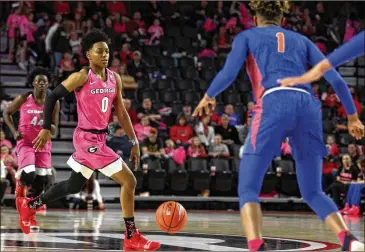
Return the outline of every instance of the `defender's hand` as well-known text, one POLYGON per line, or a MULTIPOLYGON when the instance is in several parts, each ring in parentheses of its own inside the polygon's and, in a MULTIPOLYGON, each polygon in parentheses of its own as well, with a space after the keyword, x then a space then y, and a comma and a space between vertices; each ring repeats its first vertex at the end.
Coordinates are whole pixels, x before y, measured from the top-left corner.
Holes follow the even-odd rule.
POLYGON ((205 110, 205 114, 210 115, 210 113, 214 111, 216 106, 216 99, 214 98, 210 98, 206 93, 203 98, 198 105, 194 111, 193 115, 194 117, 198 116, 202 116, 204 113, 205 110), (210 104, 211 108, 209 106, 210 104))
POLYGON ((51 138, 51 131, 46 129, 42 129, 39 133, 38 136, 31 142, 35 145, 33 146, 35 150, 35 151, 42 150, 46 145, 46 144, 50 142, 51 138))
POLYGON ((363 138, 364 136, 364 126, 358 118, 357 116, 356 116, 352 118, 352 116, 349 116, 348 119, 348 128, 349 134, 355 138, 355 139, 359 140, 363 138))
POLYGON ((277 81, 282 85, 280 86, 294 86, 298 84, 304 84, 313 82, 319 80, 324 74, 324 73, 332 67, 329 62, 325 60, 325 61, 322 62, 313 67, 313 68, 301 76, 295 77, 284 78, 277 81))
POLYGON ((140 157, 140 151, 139 146, 138 144, 134 144, 132 147, 129 161, 135 160, 135 168, 138 168, 139 167, 140 157))

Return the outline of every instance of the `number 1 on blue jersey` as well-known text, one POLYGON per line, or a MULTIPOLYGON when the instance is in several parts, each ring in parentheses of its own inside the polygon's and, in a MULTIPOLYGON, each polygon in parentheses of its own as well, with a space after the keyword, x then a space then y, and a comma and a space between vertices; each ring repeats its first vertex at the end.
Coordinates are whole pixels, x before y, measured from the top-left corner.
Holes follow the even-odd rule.
POLYGON ((285 41, 284 34, 282 32, 278 32, 277 34, 276 32, 276 35, 278 43, 278 52, 283 53, 285 52, 285 41))

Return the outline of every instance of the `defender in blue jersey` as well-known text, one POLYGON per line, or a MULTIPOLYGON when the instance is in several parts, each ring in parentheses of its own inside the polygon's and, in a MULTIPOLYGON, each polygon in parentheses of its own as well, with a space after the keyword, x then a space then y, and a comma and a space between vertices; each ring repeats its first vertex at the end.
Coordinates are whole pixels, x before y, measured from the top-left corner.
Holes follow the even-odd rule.
POLYGON ((315 81, 321 78, 325 72, 334 67, 341 65, 346 62, 354 59, 364 54, 365 41, 365 32, 362 31, 352 39, 330 54, 327 58, 323 60, 306 73, 299 77, 294 77, 284 78, 278 82, 284 86, 294 86, 298 84, 301 84, 315 81))
MULTIPOLYGON (((222 70, 216 76, 203 98, 194 112, 195 116, 210 112, 209 106, 215 107, 215 101, 214 97, 226 89, 235 79, 242 66, 246 61, 246 69, 252 83, 253 92, 256 103, 251 127, 245 143, 243 156, 240 164, 238 192, 242 219, 250 250, 265 250, 261 232, 262 215, 259 203, 259 194, 265 174, 273 157, 280 154, 280 145, 285 138, 289 137, 296 163, 296 169, 298 182, 302 196, 307 203, 338 237, 344 250, 349 251, 364 250, 364 245, 355 238, 348 230, 335 204, 323 193, 321 185, 322 161, 327 152, 323 142, 322 118, 320 101, 314 97, 310 83, 296 87, 282 87, 277 83, 278 79, 290 76, 297 76, 306 72, 308 64, 314 65, 324 59, 323 55, 311 41, 304 36, 280 27, 283 17, 283 12, 287 11, 289 6, 287 1, 264 1, 256 0, 251 2, 252 9, 256 12, 255 21, 258 27, 241 32, 234 40, 231 51, 222 70)), ((353 132, 361 132, 363 126, 358 119, 352 98, 345 82, 335 70, 330 70, 325 75, 326 80, 331 84, 345 107, 347 114, 352 116, 353 122, 348 126, 357 130, 353 132)))

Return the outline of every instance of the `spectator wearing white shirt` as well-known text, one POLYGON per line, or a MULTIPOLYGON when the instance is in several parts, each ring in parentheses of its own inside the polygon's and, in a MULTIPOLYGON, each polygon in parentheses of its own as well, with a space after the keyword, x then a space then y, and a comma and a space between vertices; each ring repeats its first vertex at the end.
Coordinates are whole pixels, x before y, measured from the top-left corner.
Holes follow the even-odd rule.
POLYGON ((91 201, 92 203, 92 209, 104 210, 104 206, 102 197, 100 191, 100 186, 98 181, 92 177, 85 183, 85 184, 80 192, 76 194, 74 194, 73 207, 75 209, 84 209, 88 208, 88 202, 91 201))
POLYGON ((0 173, 1 177, 0 188, 0 204, 1 204, 5 193, 7 188, 10 184, 10 182, 6 179, 7 173, 7 171, 4 163, 1 159, 1 168, 0 173))
POLYGON ((206 146, 210 146, 214 141, 214 128, 211 126, 209 126, 210 118, 210 116, 209 115, 205 115, 201 120, 195 127, 195 131, 201 142, 202 143, 206 146))

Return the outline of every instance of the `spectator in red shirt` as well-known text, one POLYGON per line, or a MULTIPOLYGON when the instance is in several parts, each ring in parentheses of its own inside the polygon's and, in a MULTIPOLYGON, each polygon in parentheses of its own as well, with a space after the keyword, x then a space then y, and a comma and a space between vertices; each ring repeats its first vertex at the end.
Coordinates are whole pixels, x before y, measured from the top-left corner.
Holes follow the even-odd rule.
POLYGON ((72 59, 72 53, 70 52, 65 52, 63 57, 61 61, 60 62, 60 74, 62 77, 62 79, 64 79, 68 77, 71 73, 75 71, 75 65, 72 59))
POLYGON ((219 48, 230 48, 230 39, 228 34, 227 33, 224 25, 223 25, 219 27, 219 31, 218 36, 217 34, 215 41, 216 39, 219 48))
POLYGON ((87 14, 86 13, 84 6, 83 8, 83 2, 79 1, 78 3, 77 1, 77 6, 74 11, 75 16, 77 14, 78 14, 83 17, 87 14))
POLYGON ((54 9, 56 14, 58 14, 65 15, 70 14, 70 7, 68 2, 66 1, 56 1, 54 4, 54 9))
POLYGON ((126 43, 124 45, 123 43, 122 49, 119 54, 120 58, 122 63, 127 64, 128 64, 128 61, 133 60, 133 53, 134 52, 130 51, 130 44, 126 43))
POLYGON ((336 143, 335 138, 333 135, 328 135, 327 138, 327 145, 326 145, 328 152, 329 155, 334 157, 338 157, 340 153, 339 149, 336 143))
POLYGON ((194 158, 199 157, 207 156, 204 146, 202 145, 199 137, 196 136, 192 138, 192 142, 190 146, 188 148, 188 152, 187 150, 188 157, 194 158))
POLYGON ((179 145, 183 145, 187 146, 189 144, 189 140, 194 136, 193 129, 190 125, 187 124, 187 121, 184 115, 185 114, 180 114, 177 119, 177 124, 172 126, 170 130, 170 138, 174 141, 179 145))
POLYGON ((210 117, 210 122, 212 126, 222 125, 221 124, 222 122, 221 117, 218 113, 212 113, 210 117))
POLYGON ((339 102, 338 101, 337 95, 334 92, 331 86, 330 88, 329 86, 327 95, 324 100, 325 105, 327 105, 329 107, 337 107, 339 102))
POLYGON ((138 120, 136 111, 132 109, 131 103, 132 103, 130 99, 126 98, 122 100, 124 101, 123 102, 127 112, 130 118, 133 125, 139 122, 138 121, 138 120))
MULTIPOLYGON (((342 105, 338 108, 337 112, 339 117, 346 118, 347 118, 347 115, 343 105, 341 104, 342 105)), ((356 97, 354 100, 354 102, 357 112, 357 114, 360 114, 362 111, 362 106, 361 104, 357 99, 356 97)))
POLYGON ((108 1, 106 4, 107 9, 109 14, 111 15, 115 13, 119 13, 124 16, 128 13, 127 12, 124 3, 121 1, 108 1))
POLYGON ((128 22, 127 25, 127 33, 134 36, 143 35, 145 35, 145 23, 142 19, 141 13, 137 11, 137 12, 134 13, 133 18, 133 19, 128 22))
POLYGON ((121 34, 126 32, 126 25, 125 20, 121 17, 119 13, 115 13, 114 16, 114 18, 115 22, 113 27, 115 32, 118 34, 116 35, 121 35, 121 34))
POLYGON ((323 54, 327 54, 327 47, 325 43, 326 42, 324 42, 321 40, 320 40, 315 43, 316 45, 323 54))

